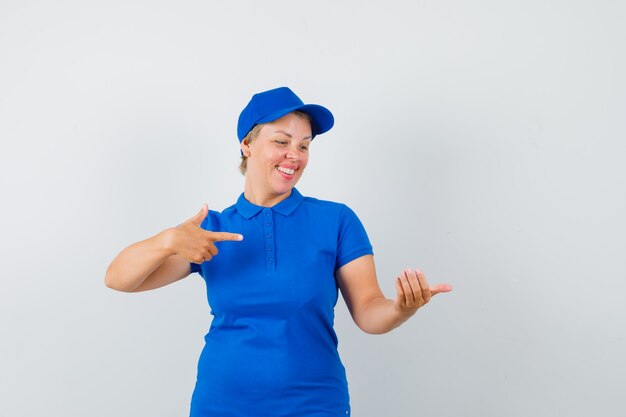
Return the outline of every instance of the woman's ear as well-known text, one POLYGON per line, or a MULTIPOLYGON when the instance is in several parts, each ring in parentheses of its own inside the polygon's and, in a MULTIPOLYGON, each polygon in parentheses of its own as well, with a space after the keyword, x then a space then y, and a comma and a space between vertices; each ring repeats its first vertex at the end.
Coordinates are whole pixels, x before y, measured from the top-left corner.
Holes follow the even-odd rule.
POLYGON ((241 149, 245 157, 249 157, 250 155, 250 147, 248 143, 245 140, 241 142, 241 149))

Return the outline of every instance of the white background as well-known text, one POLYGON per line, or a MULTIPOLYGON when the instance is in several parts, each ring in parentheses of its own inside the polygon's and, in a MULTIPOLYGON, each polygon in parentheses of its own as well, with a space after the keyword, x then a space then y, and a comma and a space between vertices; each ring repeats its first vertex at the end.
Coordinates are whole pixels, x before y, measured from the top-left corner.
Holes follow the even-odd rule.
POLYGON ((404 267, 421 267, 431 282, 450 282, 455 292, 438 296, 401 328, 382 336, 365 335, 353 323, 342 301, 336 308, 340 352, 348 373, 354 416, 626 416, 625 386, 626 286, 626 144, 626 7, 622 1, 376 1, 360 2, 25 1, 0 0, 0 250, 0 417, 45 416, 186 416, 195 379, 196 364, 210 320, 203 281, 197 274, 166 288, 139 294, 118 293, 103 286, 105 270, 120 249, 192 217, 205 202, 218 211, 233 203, 243 188, 236 131, 237 116, 253 93, 287 84, 306 102, 326 105, 337 117, 334 129, 313 141, 310 164, 298 187, 303 194, 347 203, 363 221, 374 247, 380 285, 388 297, 394 297, 393 279, 404 267))

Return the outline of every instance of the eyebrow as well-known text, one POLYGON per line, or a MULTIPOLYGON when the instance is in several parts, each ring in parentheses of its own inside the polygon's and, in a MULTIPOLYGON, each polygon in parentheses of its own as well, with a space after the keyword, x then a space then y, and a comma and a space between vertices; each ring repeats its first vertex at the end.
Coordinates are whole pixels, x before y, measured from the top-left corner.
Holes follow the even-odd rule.
MULTIPOLYGON (((285 135, 289 137, 290 138, 292 138, 292 135, 282 130, 278 130, 274 132, 276 133, 280 133, 285 135)), ((312 138, 312 136, 307 136, 303 138, 301 139, 303 140, 311 140, 312 138)))

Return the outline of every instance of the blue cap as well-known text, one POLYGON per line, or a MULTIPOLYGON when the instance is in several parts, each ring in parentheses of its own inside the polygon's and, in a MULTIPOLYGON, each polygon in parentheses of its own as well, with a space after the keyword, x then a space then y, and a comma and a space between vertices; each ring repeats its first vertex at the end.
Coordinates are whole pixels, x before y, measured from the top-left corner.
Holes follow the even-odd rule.
POLYGON ((256 124, 271 122, 280 118, 293 111, 301 111, 307 113, 311 118, 312 137, 330 130, 334 124, 334 118, 332 114, 329 110, 322 106, 314 104, 304 104, 302 100, 291 90, 287 87, 281 87, 270 90, 253 95, 250 101, 240 114, 238 122, 237 131, 238 138, 240 142, 256 124))

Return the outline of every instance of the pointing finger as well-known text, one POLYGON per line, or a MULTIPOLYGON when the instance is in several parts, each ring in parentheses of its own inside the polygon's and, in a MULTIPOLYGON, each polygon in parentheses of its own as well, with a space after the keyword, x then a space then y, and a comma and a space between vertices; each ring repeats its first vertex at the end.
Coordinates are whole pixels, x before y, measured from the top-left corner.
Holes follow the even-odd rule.
POLYGON ((234 233, 224 232, 208 232, 211 239, 211 240, 216 241, 239 241, 243 240, 243 235, 234 233))

